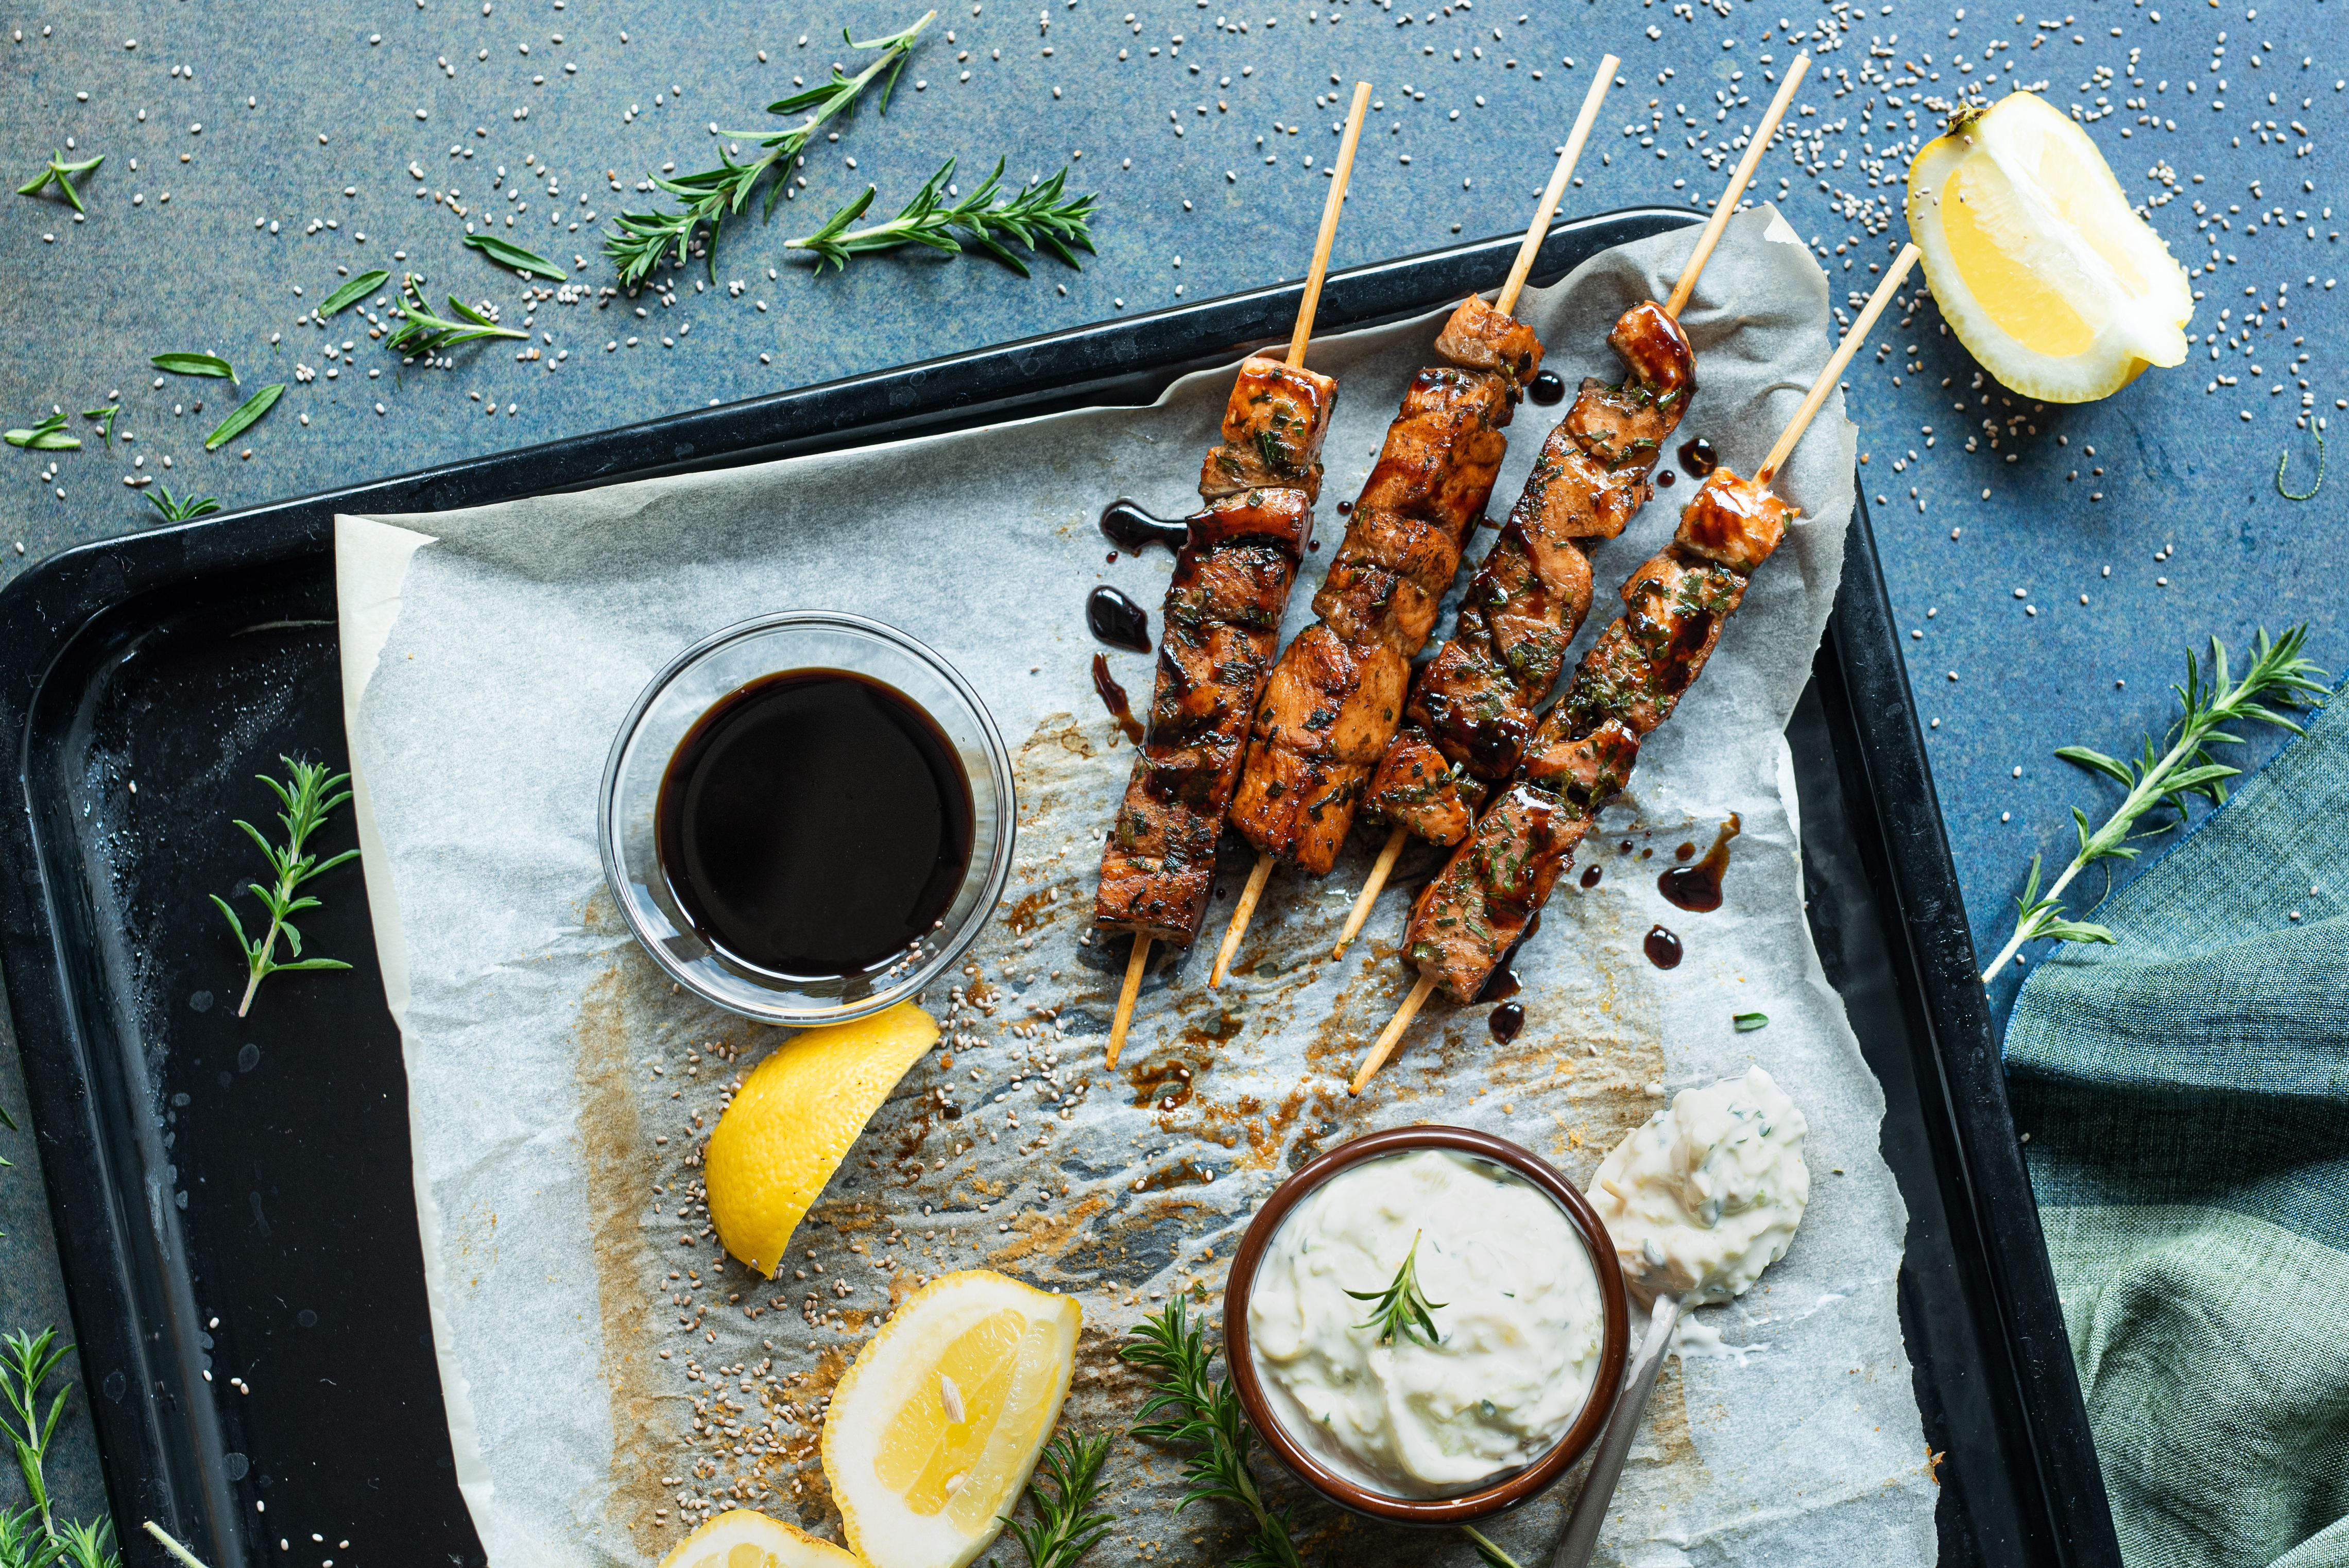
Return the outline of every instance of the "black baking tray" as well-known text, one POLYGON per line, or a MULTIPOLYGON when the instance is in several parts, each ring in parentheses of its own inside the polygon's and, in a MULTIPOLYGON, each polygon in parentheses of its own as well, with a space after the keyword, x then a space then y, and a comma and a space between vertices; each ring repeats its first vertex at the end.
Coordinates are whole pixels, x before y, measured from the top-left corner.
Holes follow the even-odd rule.
MULTIPOLYGON (((330 1556, 477 1568, 483 1557, 458 1489, 426 1311, 399 1039, 384 1005, 365 902, 348 883, 304 923, 311 951, 350 960, 349 976, 279 975, 251 1018, 237 1018, 233 953, 206 897, 251 875, 254 851, 227 822, 274 809, 252 778, 282 754, 346 759, 335 621, 333 513, 427 511, 847 446, 1080 406, 1147 403, 1174 377, 1286 335, 1300 291, 1273 287, 80 547, 36 566, 0 593, 0 749, 18 773, 0 824, 0 954, 109 1497, 133 1565, 167 1561, 137 1524, 159 1520, 215 1568, 330 1556)), ((1899 1301, 1927 1438, 1939 1460, 1941 1557, 1950 1563, 2117 1565, 2119 1558, 1864 504, 1855 515, 1836 610, 1788 736, 1797 770, 1809 913, 1819 951, 1889 1102, 1881 1142, 1910 1211, 1899 1301)), ((1500 238, 1332 275, 1319 310, 1323 332, 1404 317, 1500 280, 1516 242, 1500 238)), ((1545 242, 1535 277, 1553 279, 1602 249, 1695 222, 1688 211, 1658 207, 1560 223, 1545 242)), ((353 842, 347 812, 323 840, 329 852, 353 842)))

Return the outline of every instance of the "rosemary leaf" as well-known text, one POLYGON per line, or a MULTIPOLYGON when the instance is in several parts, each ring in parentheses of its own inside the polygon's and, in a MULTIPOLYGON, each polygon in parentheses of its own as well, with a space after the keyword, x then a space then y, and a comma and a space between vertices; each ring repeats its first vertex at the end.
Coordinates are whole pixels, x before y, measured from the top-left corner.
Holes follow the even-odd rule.
POLYGON ((653 176, 656 187, 685 201, 684 211, 621 214, 603 250, 616 266, 622 285, 635 288, 673 251, 675 265, 682 267, 697 237, 704 239, 707 263, 713 280, 719 230, 726 218, 740 213, 759 184, 771 170, 777 176, 769 187, 764 215, 771 217, 802 152, 825 123, 851 109, 871 82, 885 76, 876 108, 885 116, 890 93, 921 32, 937 14, 933 9, 900 33, 861 43, 843 30, 851 49, 881 51, 874 62, 852 77, 834 67, 828 81, 769 105, 770 114, 807 113, 801 123, 763 138, 753 131, 730 133, 735 139, 756 140, 763 154, 739 165, 721 151, 719 168, 678 177, 653 176))
POLYGON ((479 233, 466 236, 462 243, 487 255, 490 259, 525 275, 533 275, 557 282, 567 282, 569 275, 560 266, 522 247, 492 234, 479 233))
POLYGON ((113 404, 98 408, 84 411, 82 417, 98 422, 98 431, 106 447, 110 450, 110 438, 115 421, 119 410, 119 404, 113 404))
POLYGON ((950 157, 891 221, 858 230, 849 227, 868 210, 875 193, 873 187, 838 211, 815 233, 787 242, 787 248, 813 252, 819 274, 827 263, 842 270, 854 255, 893 250, 910 242, 948 253, 961 253, 967 242, 1024 277, 1030 275, 1026 263, 1003 242, 1012 241, 1030 250, 1048 252, 1071 268, 1081 270, 1073 250, 1095 251, 1088 222, 1100 199, 1092 194, 1062 197, 1069 169, 999 201, 997 189, 1006 163, 1001 159, 978 189, 947 205, 946 192, 957 161, 950 157))
POLYGON ((166 485, 160 485, 144 492, 147 500, 160 511, 166 521, 176 523, 186 521, 221 511, 217 499, 191 495, 175 498, 166 485))
POLYGON ((1755 1031, 1766 1026, 1769 1021, 1767 1015, 1760 1012, 1733 1014, 1733 1022, 1735 1032, 1743 1033, 1755 1031))
POLYGON ((79 450, 82 444, 78 438, 64 431, 65 417, 60 411, 47 417, 35 426, 28 428, 9 429, 0 436, 9 446, 37 450, 79 450))
POLYGON ((320 315, 332 316, 379 288, 390 277, 388 270, 377 269, 359 273, 336 290, 316 308, 320 315))
POLYGON ((236 379, 233 366, 224 359, 210 354, 175 352, 153 356, 150 362, 157 368, 174 375, 236 379))
POLYGON ((95 170, 104 160, 104 155, 98 155, 85 160, 70 162, 62 160, 62 152, 56 152, 49 162, 26 183, 16 188, 19 195, 36 196, 51 183, 55 183, 78 212, 86 209, 71 177, 95 170))
POLYGON ((1521 1568, 1520 1564, 1506 1552, 1473 1527, 1463 1525, 1460 1529, 1470 1540, 1477 1554, 1479 1562, 1490 1568, 1521 1568))
POLYGON ((2303 624, 2271 640, 2264 628, 2256 636, 2250 665, 2240 681, 2230 681, 2227 650, 2212 637, 2208 674, 2190 653, 2184 684, 2172 686, 2181 707, 2159 746, 2147 736, 2137 758, 2116 758, 2085 747, 2057 748, 2056 757, 2124 787, 2126 796, 2101 826, 2092 827, 2085 813, 2074 808, 2077 849, 2069 864, 2042 895, 2040 857, 2034 855, 2018 903, 2018 918, 2012 936, 1980 977, 1988 985, 2027 942, 2039 939, 2109 944, 2117 940, 2108 928, 2067 918, 2060 903, 2064 891, 2081 871, 2101 860, 2135 858, 2135 842, 2184 824, 2190 799, 2199 795, 2216 807, 2226 800, 2225 781, 2241 770, 2218 761, 2209 748, 2241 741, 2221 727, 2240 721, 2262 723, 2301 734, 2301 725, 2280 710, 2321 706, 2326 690, 2323 670, 2302 655, 2308 627, 2303 624), (2165 808, 2171 815, 2137 832, 2139 820, 2165 808))
POLYGON ((266 414, 286 389, 285 384, 273 384, 259 390, 230 415, 204 441, 205 451, 212 451, 242 433, 266 414))

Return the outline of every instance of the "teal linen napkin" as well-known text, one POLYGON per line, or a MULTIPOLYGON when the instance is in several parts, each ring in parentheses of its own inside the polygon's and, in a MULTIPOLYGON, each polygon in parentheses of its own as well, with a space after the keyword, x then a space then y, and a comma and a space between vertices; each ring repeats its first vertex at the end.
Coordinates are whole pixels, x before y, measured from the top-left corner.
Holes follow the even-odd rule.
POLYGON ((2349 1565, 2349 703, 2338 696, 2298 738, 2092 918, 2114 931, 2118 946, 2059 946, 2022 987, 2004 1040, 2011 1094, 2124 1557, 2131 1568, 2349 1565))

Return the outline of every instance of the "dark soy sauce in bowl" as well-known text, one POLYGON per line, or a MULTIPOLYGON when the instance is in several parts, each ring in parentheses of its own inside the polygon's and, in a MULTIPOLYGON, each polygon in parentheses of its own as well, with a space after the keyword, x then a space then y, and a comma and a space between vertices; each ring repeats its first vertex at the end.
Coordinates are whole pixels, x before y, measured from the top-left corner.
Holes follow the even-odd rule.
POLYGON ((951 905, 972 857, 975 813, 971 786, 957 750, 933 720, 895 688, 845 670, 798 668, 749 682, 716 704, 692 726, 673 754, 662 779, 656 814, 657 857, 680 910, 696 933, 735 964, 771 975, 813 978, 857 975, 888 965, 930 934, 951 905))

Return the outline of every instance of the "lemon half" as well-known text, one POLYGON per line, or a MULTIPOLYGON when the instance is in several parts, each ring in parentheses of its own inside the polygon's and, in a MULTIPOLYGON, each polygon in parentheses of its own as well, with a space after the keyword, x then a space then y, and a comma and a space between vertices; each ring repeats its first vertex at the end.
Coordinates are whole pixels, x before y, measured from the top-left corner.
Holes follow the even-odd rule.
POLYGON ((894 1086, 938 1037, 936 1021, 909 1003, 861 1020, 808 1030, 786 1042, 755 1067, 713 1130, 705 1158, 705 1178, 710 1218, 727 1252, 771 1278, 798 1224, 894 1086))
POLYGON ((2191 282, 2158 236, 2136 212, 2085 130, 2034 94, 2015 92, 1984 113, 1962 115, 1951 132, 1923 148, 1909 169, 1907 211, 1933 294, 1959 339, 2002 384, 2028 397, 2054 402, 2083 402, 2105 397, 2134 380, 2147 366, 2178 366, 2188 353, 2183 328, 2193 314, 2191 282))
POLYGON ((1059 1416, 1072 1374, 1081 1309, 1073 1298, 1048 1294, 988 1270, 945 1274, 908 1297, 856 1358, 835 1389, 823 1429, 822 1462, 851 1548, 874 1568, 964 1568, 992 1542, 1024 1487, 1059 1416))
POLYGON ((754 1511, 735 1510, 721 1513, 696 1529, 661 1561, 660 1568, 864 1568, 852 1553, 754 1511))

